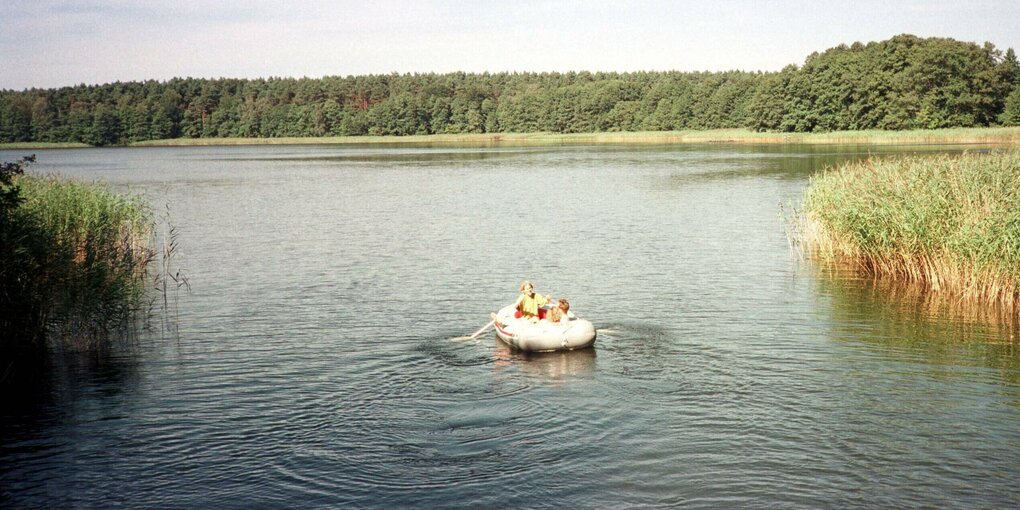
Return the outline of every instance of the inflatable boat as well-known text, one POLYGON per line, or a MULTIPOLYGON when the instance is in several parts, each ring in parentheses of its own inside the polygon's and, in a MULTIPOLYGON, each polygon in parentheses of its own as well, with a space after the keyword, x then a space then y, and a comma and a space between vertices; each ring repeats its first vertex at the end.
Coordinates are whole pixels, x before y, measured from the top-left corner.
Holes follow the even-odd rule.
POLYGON ((515 309, 514 304, 501 309, 494 318, 494 324, 497 336, 503 341, 516 349, 533 352, 540 352, 573 350, 591 347, 594 343, 596 338, 596 331, 591 322, 583 319, 575 318, 554 323, 543 320, 533 323, 527 320, 514 317, 515 309))

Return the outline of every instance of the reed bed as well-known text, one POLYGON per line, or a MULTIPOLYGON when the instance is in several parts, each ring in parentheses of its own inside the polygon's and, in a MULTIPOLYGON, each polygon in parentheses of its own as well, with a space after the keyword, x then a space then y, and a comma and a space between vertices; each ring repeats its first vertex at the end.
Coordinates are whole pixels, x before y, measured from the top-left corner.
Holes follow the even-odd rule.
POLYGON ((17 149, 50 149, 73 148, 80 148, 91 147, 90 145, 78 142, 8 142, 4 143, 0 143, 0 150, 17 149))
POLYGON ((146 205, 139 197, 116 194, 103 184, 77 182, 55 176, 25 175, 16 180, 24 200, 16 211, 18 223, 24 227, 19 242, 24 245, 19 270, 30 285, 22 290, 38 309, 37 325, 56 333, 74 348, 89 348, 144 307, 147 267, 155 255, 149 245, 153 231, 153 221, 146 205))
POLYGON ((928 291, 950 295, 966 303, 999 306, 1014 318, 1020 310, 1020 150, 989 153, 873 159, 847 164, 824 172, 811 179, 795 233, 798 247, 806 254, 826 261, 851 264, 868 274, 921 284, 928 291))
POLYGON ((746 129, 582 133, 565 134, 544 132, 530 133, 440 134, 432 135, 384 136, 293 137, 289 138, 184 138, 136 142, 136 146, 268 145, 309 144, 421 144, 425 143, 444 144, 577 144, 581 143, 642 144, 727 143, 778 144, 838 144, 861 145, 944 144, 997 144, 1020 145, 1020 127, 996 127, 992 128, 959 128, 932 130, 889 131, 877 130, 818 133, 793 133, 757 132, 746 129))

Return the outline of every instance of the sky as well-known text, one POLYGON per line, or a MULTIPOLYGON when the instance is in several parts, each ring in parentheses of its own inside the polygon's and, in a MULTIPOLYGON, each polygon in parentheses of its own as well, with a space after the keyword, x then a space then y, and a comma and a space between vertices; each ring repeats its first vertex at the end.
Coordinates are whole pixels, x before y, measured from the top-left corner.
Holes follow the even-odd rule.
POLYGON ((1020 0, 845 1, 653 0, 622 1, 584 0, 406 0, 335 1, 65 0, 0 0, 0 89, 41 88, 180 77, 215 78, 311 77, 398 73, 537 71, 774 71, 790 64, 801 64, 808 55, 844 43, 880 41, 905 32, 924 37, 944 37, 1020 50, 1020 0))

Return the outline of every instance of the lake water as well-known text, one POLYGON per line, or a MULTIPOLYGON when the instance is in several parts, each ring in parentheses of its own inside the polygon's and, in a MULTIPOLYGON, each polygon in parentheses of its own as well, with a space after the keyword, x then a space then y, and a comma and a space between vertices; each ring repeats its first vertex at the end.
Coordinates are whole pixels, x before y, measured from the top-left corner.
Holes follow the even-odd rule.
MULTIPOLYGON (((1020 348, 1011 333, 849 274, 817 268, 792 255, 779 212, 798 202, 813 172, 848 159, 954 148, 690 145, 680 146, 407 147, 322 146, 108 149, 38 151, 37 172, 56 172, 146 195, 158 215, 167 207, 180 236, 178 263, 193 287, 177 300, 177 334, 156 327, 103 355, 60 354, 42 389, 0 409, 0 507, 248 508, 253 507, 709 507, 1020 507, 1020 348), (519 282, 527 277, 541 293, 565 297, 600 330, 594 350, 538 355, 513 353, 490 333, 468 342, 450 340, 484 326, 491 312, 515 299, 519 282)), ((1 152, 7 162, 25 152, 1 152)))

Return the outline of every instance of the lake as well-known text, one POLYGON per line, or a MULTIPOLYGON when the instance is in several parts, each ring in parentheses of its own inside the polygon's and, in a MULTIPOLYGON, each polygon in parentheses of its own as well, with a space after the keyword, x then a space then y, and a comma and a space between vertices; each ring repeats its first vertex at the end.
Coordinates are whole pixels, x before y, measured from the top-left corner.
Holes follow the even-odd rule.
MULTIPOLYGON (((828 165, 871 156, 960 150, 953 147, 868 147, 711 144, 666 146, 285 146, 39 150, 35 172, 56 172, 147 196, 157 217, 168 210, 181 242, 176 262, 191 284, 161 317, 178 328, 154 325, 97 356, 60 352, 39 390, 0 410, 0 504, 5 507, 249 508, 254 507, 684 507, 699 508, 1016 507, 1020 505, 1020 351, 1013 333, 845 271, 816 267, 792 253, 783 220, 798 203, 810 176, 828 165), (454 341, 488 323, 490 312, 513 301, 522 279, 533 279, 539 293, 568 298, 576 315, 592 320, 599 332, 594 350, 535 355, 512 352, 490 332, 473 341, 454 341)), ((2 151, 5 162, 32 151, 2 151)))

